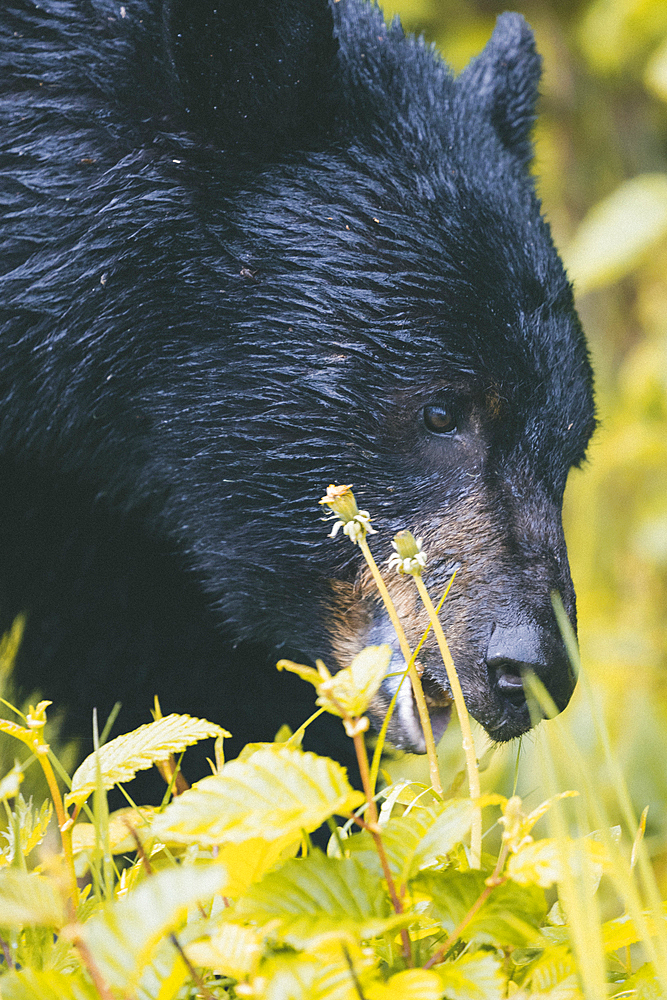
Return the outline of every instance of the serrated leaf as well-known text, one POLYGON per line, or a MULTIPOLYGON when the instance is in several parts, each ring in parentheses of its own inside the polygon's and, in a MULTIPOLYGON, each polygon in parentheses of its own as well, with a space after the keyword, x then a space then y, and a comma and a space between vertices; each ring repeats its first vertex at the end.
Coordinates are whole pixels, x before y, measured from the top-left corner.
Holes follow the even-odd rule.
POLYGON ((169 868, 149 877, 120 900, 104 904, 79 931, 79 938, 83 941, 102 976, 109 985, 128 992, 132 989, 151 960, 153 951, 163 938, 185 920, 189 907, 223 890, 227 879, 226 870, 219 864, 210 864, 206 866, 169 868))
POLYGON ((263 950, 263 943, 259 934, 251 928, 232 923, 224 924, 211 938, 191 943, 185 950, 188 958, 195 966, 208 968, 238 980, 255 973, 263 950))
POLYGON ((420 969, 409 969, 395 974, 385 983, 371 984, 364 992, 364 996, 369 1000, 440 1000, 443 994, 443 989, 440 977, 436 972, 420 969))
MULTIPOLYGON (((448 854, 465 839, 469 831, 475 807, 470 799, 450 800, 440 804, 413 810, 409 815, 390 820, 383 828, 382 837, 386 855, 393 875, 399 884, 405 884, 422 870, 445 861, 448 854)), ((344 847, 361 860, 363 854, 364 863, 379 873, 380 864, 372 839, 368 833, 363 832, 348 839, 344 847)))
POLYGON ((294 838, 291 834, 286 837, 270 841, 258 837, 238 843, 231 842, 220 846, 216 860, 223 864, 230 875, 225 888, 225 895, 233 899, 237 899, 246 892, 250 885, 258 881, 281 860, 295 855, 301 844, 301 836, 294 838))
POLYGON ((272 923, 272 933, 293 947, 302 947, 325 935, 359 941, 374 937, 405 922, 405 918, 392 914, 386 894, 379 880, 354 858, 335 859, 315 851, 306 858, 289 860, 280 870, 270 873, 250 889, 237 903, 234 914, 262 925, 272 923))
POLYGON ((512 880, 522 885, 534 884, 546 888, 564 879, 567 865, 575 878, 581 878, 584 864, 595 882, 594 889, 608 861, 607 852, 603 843, 592 835, 578 840, 548 838, 525 845, 515 854, 510 857, 507 867, 507 873, 512 880))
POLYGON ((315 686, 318 696, 316 703, 335 716, 355 718, 363 716, 386 675, 392 655, 391 647, 387 644, 379 646, 368 646, 355 656, 350 666, 340 670, 332 676, 323 661, 317 660, 317 669, 282 658, 277 665, 277 670, 286 670, 295 674, 315 686))
POLYGON ((64 797, 67 805, 83 803, 97 786, 97 758, 100 766, 103 787, 108 790, 115 785, 130 781, 138 771, 151 767, 154 763, 166 760, 172 754, 178 754, 189 746, 201 740, 224 735, 226 731, 213 723, 183 715, 172 714, 145 725, 130 733, 120 736, 101 747, 97 755, 93 753, 84 760, 73 776, 71 791, 64 797))
POLYGON ((317 704, 334 714, 341 715, 341 709, 350 717, 361 717, 365 712, 386 676, 393 653, 390 645, 368 646, 355 656, 350 666, 339 671, 328 681, 319 686, 317 704))
POLYGON ((298 835, 300 830, 313 831, 333 814, 349 815, 363 800, 363 794, 350 788, 344 768, 337 762, 287 746, 276 745, 256 751, 248 761, 231 761, 225 764, 220 773, 203 779, 173 801, 155 821, 154 832, 167 842, 213 845, 230 841, 239 842, 255 837, 271 840, 298 835))
POLYGON ((350 962, 357 980, 363 991, 378 961, 365 953, 352 942, 345 943, 345 953, 339 941, 323 941, 301 954, 280 953, 261 962, 258 976, 252 984, 256 996, 261 1000, 359 1000, 359 993, 350 969, 350 962))
POLYGON ((31 874, 12 868, 0 871, 0 925, 7 927, 38 926, 62 927, 65 917, 62 901, 53 883, 40 875, 31 874))
MULTIPOLYGON (((643 940, 643 934, 638 930, 634 921, 627 913, 617 918, 605 922, 602 926, 602 935, 605 952, 609 953, 632 945, 643 940)), ((644 914, 649 935, 665 934, 665 930, 660 928, 653 913, 648 912, 644 914)), ((666 916, 663 912, 662 920, 666 920, 666 916)))
POLYGON ((438 967, 437 971, 447 1000, 501 1000, 505 994, 505 981, 500 969, 500 963, 492 954, 476 953, 471 955, 465 954, 453 961, 438 967))
POLYGON ((631 976, 623 983, 623 992, 627 991, 627 996, 635 1000, 664 1000, 664 989, 656 974, 652 963, 645 963, 631 976))
POLYGON ((550 991, 561 986, 577 988, 575 961, 569 946, 565 944, 560 944, 546 949, 529 972, 530 985, 541 993, 550 991))
POLYGON ((567 269, 577 291, 581 292, 613 282, 632 270, 656 244, 667 236, 667 174, 654 173, 641 175, 622 184, 608 197, 593 207, 583 220, 570 246, 564 254, 567 269))
MULTIPOLYGON (((544 893, 534 885, 523 887, 509 881, 494 888, 482 906, 461 932, 461 940, 468 941, 475 939, 500 947, 513 946, 524 947, 540 938, 539 928, 547 912, 547 906, 544 893)), ((432 898, 431 911, 450 934, 459 926, 487 886, 485 873, 477 871, 448 871, 421 874, 413 883, 415 889, 428 895, 432 898)))
POLYGON ((66 974, 52 970, 40 971, 32 969, 23 969, 19 971, 13 970, 0 978, 0 995, 3 1000, 98 1000, 98 992, 78 973, 66 974))
MULTIPOLYGON (((131 807, 119 810, 110 815, 108 827, 109 835, 109 844, 113 854, 120 854, 136 850, 137 844, 128 826, 135 829, 143 842, 150 831, 150 824, 156 812, 155 808, 148 806, 139 810, 131 807)), ((94 849, 96 845, 95 826, 91 823, 77 823, 72 832, 72 847, 75 855, 84 851, 94 849)))

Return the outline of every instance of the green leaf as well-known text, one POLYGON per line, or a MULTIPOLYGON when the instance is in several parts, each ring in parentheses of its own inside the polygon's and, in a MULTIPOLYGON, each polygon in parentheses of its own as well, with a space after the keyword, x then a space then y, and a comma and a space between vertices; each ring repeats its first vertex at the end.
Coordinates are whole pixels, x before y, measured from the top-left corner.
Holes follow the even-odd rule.
POLYGON ((187 956, 194 966, 218 970, 224 975, 239 979, 254 973, 259 962, 263 950, 260 935, 252 928, 228 922, 218 929, 212 937, 194 942, 186 948, 187 956))
POLYGON ((3 1000, 98 1000, 98 993, 83 977, 80 973, 66 974, 52 970, 42 971, 31 969, 10 972, 0 978, 0 995, 3 1000))
POLYGON ((345 953, 340 941, 321 941, 306 952, 297 954, 282 952, 262 961, 259 972, 261 979, 266 982, 258 995, 259 1000, 360 1000, 350 968, 350 962, 357 980, 364 990, 377 961, 351 942, 345 943, 345 953))
POLYGON ((385 983, 372 985, 365 990, 364 994, 367 1000, 439 1000, 442 996, 442 986, 441 979, 437 972, 420 969, 409 969, 395 974, 385 983))
POLYGON ((211 864, 199 867, 184 866, 167 869, 149 877, 120 900, 105 904, 80 930, 80 936, 102 976, 109 985, 128 992, 132 989, 151 960, 155 949, 161 940, 186 919, 188 907, 223 890, 227 879, 226 870, 221 865, 211 864))
MULTIPOLYGON (((643 940, 643 934, 637 927, 633 919, 627 913, 619 917, 605 922, 602 926, 602 935, 605 952, 609 953, 632 945, 643 940)), ((648 933, 653 936, 664 935, 665 929, 657 926, 656 915, 646 911, 645 916, 648 933)), ((660 919, 665 920, 666 915, 664 911, 660 919)), ((663 908, 667 905, 663 903, 663 908)))
POLYGON ((287 670, 298 675, 304 680, 314 685, 318 693, 317 705, 334 715, 353 718, 363 716, 385 677, 392 655, 392 651, 389 645, 367 647, 355 656, 350 666, 340 670, 332 676, 325 665, 321 660, 317 660, 317 669, 282 658, 277 665, 277 670, 287 670))
POLYGON ((438 967, 437 969, 447 1000, 502 1000, 505 994, 505 980, 501 973, 499 961, 492 955, 483 953, 465 954, 456 960, 438 967))
MULTIPOLYGON (((540 938, 539 928, 547 912, 547 906, 544 894, 537 886, 519 886, 509 881, 496 887, 477 913, 461 932, 461 939, 465 941, 475 939, 501 947, 510 946, 524 947, 540 938)), ((427 873, 419 876, 413 883, 417 890, 427 893, 432 899, 432 912, 450 934, 458 927, 485 889, 485 873, 477 871, 450 871, 427 873)))
POLYGON ((173 801, 154 822, 154 833, 166 842, 213 845, 231 841, 240 842, 255 837, 271 840, 316 829, 333 814, 349 815, 363 800, 363 795, 350 787, 344 767, 329 759, 279 744, 258 750, 246 761, 232 761, 225 764, 220 773, 203 779, 173 801))
MULTIPOLYGON (((392 819, 383 827, 382 834, 383 843, 392 874, 400 884, 405 884, 423 869, 444 863, 449 853, 464 840, 470 829, 474 807, 470 799, 447 801, 438 805, 414 809, 406 816, 392 819)), ((350 838, 345 843, 345 849, 360 859, 363 853, 365 863, 380 873, 380 863, 370 835, 364 832, 350 838)))
POLYGON ((654 173, 641 175, 624 183, 608 197, 592 208, 582 222, 571 244, 564 254, 567 269, 577 291, 582 292, 613 282, 642 262, 646 254, 667 235, 667 174, 654 173))
POLYGON ((262 925, 275 921, 273 933, 294 947, 304 947, 310 942, 324 935, 347 938, 358 941, 369 939, 405 922, 406 918, 392 914, 387 897, 379 880, 354 858, 331 858, 315 850, 306 858, 289 860, 280 870, 267 875, 241 898, 234 910, 234 920, 243 917, 262 925))
POLYGON ((568 944, 559 944, 546 949, 529 972, 529 980, 532 988, 540 993, 546 993, 559 987, 573 989, 573 997, 580 996, 578 992, 574 992, 577 988, 575 961, 568 944))
POLYGON ((665 993, 662 984, 656 975, 652 963, 645 963, 631 976, 623 983, 623 992, 628 991, 627 995, 634 1000, 664 1000, 665 993))
POLYGON ((0 871, 0 925, 5 927, 38 926, 61 927, 66 919, 60 897, 53 883, 40 875, 30 874, 13 868, 0 871))
POLYGON ((567 838, 560 840, 553 838, 547 838, 524 845, 518 852, 510 857, 507 867, 507 873, 511 879, 522 885, 534 884, 546 888, 557 882, 563 882, 567 875, 568 866, 573 877, 579 879, 585 873, 593 889, 596 889, 604 869, 609 862, 605 846, 595 834, 574 840, 567 838))
MULTIPOLYGON (((184 715, 173 714, 145 725, 130 733, 120 736, 101 747, 98 754, 103 786, 107 790, 116 784, 130 781, 138 771, 151 767, 154 763, 166 760, 172 754, 176 754, 200 740, 229 734, 219 726, 209 722, 184 715)), ((96 754, 92 753, 84 760, 73 776, 71 790, 65 797, 66 805, 83 803, 97 786, 97 771, 96 754)))

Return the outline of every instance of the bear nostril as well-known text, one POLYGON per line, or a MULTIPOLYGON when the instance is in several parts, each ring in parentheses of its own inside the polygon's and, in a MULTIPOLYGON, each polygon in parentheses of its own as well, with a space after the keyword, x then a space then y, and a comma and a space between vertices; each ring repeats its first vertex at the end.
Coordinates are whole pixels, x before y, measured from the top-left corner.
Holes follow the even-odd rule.
POLYGON ((521 674, 517 669, 518 665, 505 660, 500 662, 497 666, 493 663, 489 663, 489 667, 493 669, 497 677, 496 684, 498 689, 502 695, 509 699, 518 703, 522 703, 525 699, 523 680, 521 674))
POLYGON ((543 670, 543 658, 541 646, 541 633, 536 627, 526 624, 510 627, 496 626, 490 639, 486 658, 490 679, 495 685, 498 692, 504 699, 523 706, 525 699, 523 676, 526 671, 533 671, 538 674, 543 670))

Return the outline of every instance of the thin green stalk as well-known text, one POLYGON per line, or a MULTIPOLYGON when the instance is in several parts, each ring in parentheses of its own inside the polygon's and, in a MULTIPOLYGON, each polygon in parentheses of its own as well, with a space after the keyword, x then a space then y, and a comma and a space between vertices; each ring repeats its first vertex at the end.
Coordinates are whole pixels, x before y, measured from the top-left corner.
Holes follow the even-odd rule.
POLYGON ((34 748, 46 779, 55 809, 58 823, 69 882, 69 889, 72 905, 75 911, 78 905, 79 893, 74 864, 72 837, 73 821, 65 810, 53 769, 47 755, 48 749, 47 745, 42 744, 34 748))
MULTIPOLYGON (((367 828, 373 839, 381 864, 395 914, 403 914, 403 905, 398 895, 384 847, 378 823, 378 814, 376 804, 371 792, 369 766, 363 731, 353 724, 358 720, 349 720, 352 724, 352 734, 364 792, 368 808, 368 821, 367 828)), ((412 955, 410 938, 406 928, 402 928, 401 933, 404 956, 408 965, 412 965, 412 955)))
MULTIPOLYGON (((408 673, 407 668, 393 696, 385 716, 384 722, 377 739, 372 762, 370 778, 372 792, 375 794, 377 779, 388 728, 393 714, 400 689, 408 673)), ((411 662, 415 662, 424 643, 432 627, 430 621, 411 657, 411 662)), ((452 575, 442 596, 436 608, 436 613, 439 613, 450 590, 456 575, 456 570, 452 575)))
POLYGON ((443 796, 443 789, 440 777, 435 742, 432 730, 430 718, 421 683, 407 639, 392 600, 365 538, 360 538, 359 546, 371 571, 399 641, 400 648, 408 670, 424 736, 429 765, 429 772, 431 785, 439 796, 443 796))
POLYGON ((507 876, 500 875, 508 855, 508 847, 503 846, 492 875, 486 881, 485 887, 478 898, 472 905, 459 924, 445 942, 424 965, 423 969, 429 969, 443 961, 446 955, 459 938, 465 929, 479 911, 491 894, 493 890, 507 881, 507 876))
MULTIPOLYGON (((470 724, 470 720, 455 666, 441 625, 434 606, 420 574, 414 574, 413 579, 426 609, 433 627, 443 660, 458 715, 462 733, 462 744, 466 760, 470 797, 477 800, 481 795, 479 775, 475 747, 470 724)), ((481 868, 481 858, 482 820, 480 806, 474 811, 471 832, 471 855, 470 864, 471 868, 481 868)))

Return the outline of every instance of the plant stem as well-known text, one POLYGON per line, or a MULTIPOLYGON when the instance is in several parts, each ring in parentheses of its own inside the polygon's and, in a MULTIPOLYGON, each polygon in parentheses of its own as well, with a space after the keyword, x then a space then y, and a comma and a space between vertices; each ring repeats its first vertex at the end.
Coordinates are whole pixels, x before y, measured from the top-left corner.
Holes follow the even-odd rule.
POLYGON ((79 893, 75 870, 72 843, 72 837, 73 821, 65 809, 55 775, 48 757, 48 746, 36 740, 34 746, 35 752, 47 781, 56 812, 70 886, 69 888, 72 906, 76 912, 78 904, 79 893))
POLYGON ((425 963, 424 968, 428 969, 442 961, 450 949, 457 941, 465 928, 471 921, 487 900, 495 888, 507 882, 507 877, 500 874, 508 854, 508 848, 504 844, 493 872, 486 881, 485 886, 480 895, 470 908, 459 924, 438 951, 425 963))
MULTIPOLYGON (((364 793, 367 801, 369 821, 367 828, 373 839, 381 864, 384 876, 395 913, 399 914, 403 913, 403 906, 397 891, 388 861, 379 829, 377 808, 371 791, 368 758, 363 733, 356 731, 353 737, 364 793)), ((402 939, 404 956, 408 964, 412 965, 411 943, 407 929, 403 928, 400 933, 402 939)))
MULTIPOLYGON (((478 767, 469 716, 456 670, 444 633, 435 609, 421 576, 415 575, 413 579, 432 623, 446 670, 449 683, 457 710, 462 733, 462 744, 465 756, 468 776, 470 798, 477 799, 481 796, 478 767)), ((481 866, 481 807, 474 811, 471 832, 471 852, 470 867, 477 869, 481 866)))
POLYGON ((373 576, 399 641, 401 651, 406 663, 424 736, 429 765, 429 774, 432 787, 439 796, 443 796, 443 790, 439 772, 435 741, 433 735, 430 718, 421 683, 407 639, 392 600, 366 540, 360 538, 359 545, 373 576))
MULTIPOLYGON (((376 784, 387 732, 393 713, 400 689, 408 672, 407 668, 393 696, 388 709, 376 743, 371 766, 370 779, 372 794, 375 795, 376 784)), ((411 657, 411 663, 415 662, 424 643, 432 627, 430 621, 411 657)), ((456 575, 456 570, 449 581, 435 612, 439 612, 450 590, 456 575)))

